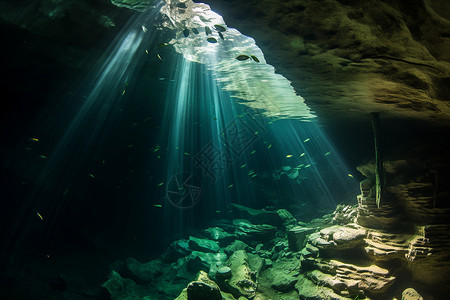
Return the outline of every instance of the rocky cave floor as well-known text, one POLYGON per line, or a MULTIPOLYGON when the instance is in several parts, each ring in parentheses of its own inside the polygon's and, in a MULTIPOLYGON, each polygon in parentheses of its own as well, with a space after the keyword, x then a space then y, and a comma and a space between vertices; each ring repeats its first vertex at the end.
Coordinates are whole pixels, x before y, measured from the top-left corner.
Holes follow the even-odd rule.
POLYGON ((357 203, 336 206, 335 211, 305 223, 293 216, 288 210, 280 208, 253 209, 239 204, 231 204, 232 218, 216 220, 203 230, 193 231, 186 238, 173 241, 161 255, 150 261, 140 261, 125 254, 121 260, 92 252, 83 254, 72 248, 72 254, 48 264, 52 257, 37 259, 29 257, 7 274, 3 273, 0 282, 0 299, 83 299, 146 300, 174 299, 178 300, 251 299, 260 300, 281 299, 444 299, 450 290, 447 280, 450 276, 450 212, 448 183, 450 178, 449 161, 442 156, 442 147, 433 146, 427 148, 421 147, 401 154, 402 159, 391 159, 384 162, 385 186, 380 208, 376 206, 375 167, 371 162, 357 168, 367 178, 360 183, 361 194, 357 198, 357 203))

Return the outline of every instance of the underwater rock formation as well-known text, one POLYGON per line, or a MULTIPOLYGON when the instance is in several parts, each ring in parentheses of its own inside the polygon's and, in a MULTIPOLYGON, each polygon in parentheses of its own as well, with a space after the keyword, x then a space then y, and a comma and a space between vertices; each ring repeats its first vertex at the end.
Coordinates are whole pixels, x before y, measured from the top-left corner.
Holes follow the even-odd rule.
POLYGON ((391 1, 351 1, 329 0, 317 2, 312 0, 264 2, 264 5, 255 5, 255 1, 227 0, 206 0, 212 9, 220 12, 229 25, 254 38, 263 51, 267 62, 275 66, 279 72, 291 80, 295 89, 318 116, 331 120, 338 120, 365 118, 370 112, 379 111, 386 117, 407 118, 411 117, 432 122, 448 122, 450 111, 446 103, 450 97, 448 88, 450 75, 450 42, 448 38, 450 18, 448 1, 436 0, 406 2, 401 0, 391 1))

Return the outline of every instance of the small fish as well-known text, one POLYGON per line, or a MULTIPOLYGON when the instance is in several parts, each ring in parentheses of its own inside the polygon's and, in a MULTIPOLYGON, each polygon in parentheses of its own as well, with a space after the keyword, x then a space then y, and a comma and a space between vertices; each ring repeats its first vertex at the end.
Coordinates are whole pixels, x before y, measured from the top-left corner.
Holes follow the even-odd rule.
POLYGON ((311 140, 309 139, 311 138, 308 138, 303 141, 305 143, 311 140))
POLYGON ((249 153, 252 154, 253 154, 257 151, 255 150, 254 150, 249 153))
POLYGON ((102 164, 105 164, 106 163, 105 160, 102 160, 102 164))
POLYGON ((222 33, 220 32, 218 32, 219 37, 223 40, 224 40, 224 37, 222 33))
POLYGON ((146 54, 150 54, 149 53, 147 49, 145 50, 146 54))
POLYGON ((216 213, 221 213, 221 211, 219 210, 217 210, 216 213))
POLYGON ((270 149, 272 147, 272 143, 271 145, 270 143, 267 149, 270 149))
POLYGON ((194 34, 199 34, 199 32, 197 28, 193 28, 191 29, 194 34))
POLYGON ((255 175, 254 173, 251 177, 253 178, 257 176, 256 172, 255 175))
POLYGON ((256 135, 259 134, 259 131, 257 131, 253 133, 256 135))
POLYGON ((144 118, 142 121, 142 122, 146 122, 150 120, 152 118, 150 117, 146 117, 148 118, 144 118))
POLYGON ((302 157, 306 154, 304 153, 303 153, 299 156, 302 157))
POLYGON ((39 155, 39 158, 43 159, 47 159, 47 156, 43 155, 39 155))
POLYGON ((161 61, 162 59, 162 58, 158 53, 157 56, 161 61))
POLYGON ((248 172, 248 175, 251 175, 255 173, 255 171, 251 170, 248 172))
POLYGON ((244 168, 247 164, 244 164, 240 166, 240 168, 244 168))
POLYGON ((94 175, 90 173, 89 175, 91 178, 95 178, 95 176, 94 175))
POLYGON ((39 142, 39 139, 37 138, 30 138, 29 140, 33 142, 39 142))
POLYGON ((157 45, 159 46, 157 47, 161 48, 170 45, 167 43, 161 43, 157 45))
POLYGON ((217 41, 214 37, 210 37, 206 39, 208 40, 207 41, 210 43, 217 43, 217 41))
POLYGON ((159 187, 163 185, 165 183, 162 182, 158 184, 157 187, 159 187))
POLYGON ((214 24, 214 27, 217 31, 222 32, 226 31, 226 28, 224 26, 216 24, 215 26, 214 24))
POLYGON ((152 206, 160 208, 163 206, 160 204, 155 204, 152 206))
POLYGON ((311 166, 311 164, 308 164, 304 167, 307 168, 311 166))
POLYGON ((184 155, 189 156, 192 154, 185 152, 184 151, 184 155))
POLYGON ((236 57, 236 59, 241 61, 249 59, 250 57, 246 55, 240 55, 236 57))
POLYGON ((25 150, 30 151, 33 149, 30 147, 25 147, 25 150))
POLYGON ((353 175, 349 173, 348 175, 350 178, 354 178, 354 176, 353 175))
POLYGON ((183 30, 183 34, 186 38, 187 37, 189 36, 189 29, 185 29, 183 30))
POLYGON ((235 185, 231 184, 227 187, 230 188, 231 188, 235 185))
POLYGON ((125 88, 122 93, 122 97, 126 92, 125 88))
POLYGON ((217 120, 217 117, 215 116, 212 117, 213 120, 217 120))
POLYGON ((177 3, 175 6, 179 8, 187 8, 186 4, 184 3, 177 3))
POLYGON ((327 156, 331 154, 330 150, 329 152, 325 153, 324 156, 327 156))
POLYGON ((251 58, 256 62, 259 63, 260 62, 258 58, 256 56, 252 55, 251 54, 251 58))
POLYGON ((212 32, 210 28, 211 27, 205 26, 205 31, 206 35, 212 34, 212 32))
POLYGON ((154 150, 152 151, 155 152, 159 151, 160 147, 161 146, 156 146, 154 150))
POLYGON ((141 27, 144 33, 148 32, 147 31, 147 29, 144 25, 141 27))
POLYGON ((127 148, 131 148, 135 145, 131 144, 127 146, 127 148))
POLYGON ((294 155, 290 154, 285 156, 287 157, 285 158, 290 158, 294 155))
POLYGON ((43 220, 43 216, 38 212, 36 212, 37 216, 41 219, 42 222, 43 220))

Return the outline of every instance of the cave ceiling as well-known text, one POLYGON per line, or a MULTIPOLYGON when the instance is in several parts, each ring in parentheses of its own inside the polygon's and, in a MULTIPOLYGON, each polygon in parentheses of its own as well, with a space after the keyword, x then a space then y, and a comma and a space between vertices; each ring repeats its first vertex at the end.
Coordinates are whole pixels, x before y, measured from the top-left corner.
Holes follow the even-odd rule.
MULTIPOLYGON (((413 119, 447 125, 450 120, 450 2, 443 0, 386 1, 328 0, 319 1, 307 0, 274 1, 270 0, 201 0, 222 16, 229 27, 235 28, 244 34, 253 37, 265 56, 265 60, 290 81, 295 90, 318 117, 325 122, 367 119, 370 112, 381 112, 385 118, 400 119, 413 119)), ((30 34, 48 42, 48 50, 39 50, 42 56, 51 56, 52 61, 75 68, 80 68, 105 36, 113 37, 131 15, 129 9, 117 7, 105 0, 59 1, 43 0, 30 3, 26 1, 0 1, 0 20, 3 31, 14 30, 30 34)), ((21 41, 13 41, 12 44, 19 45, 21 41)))

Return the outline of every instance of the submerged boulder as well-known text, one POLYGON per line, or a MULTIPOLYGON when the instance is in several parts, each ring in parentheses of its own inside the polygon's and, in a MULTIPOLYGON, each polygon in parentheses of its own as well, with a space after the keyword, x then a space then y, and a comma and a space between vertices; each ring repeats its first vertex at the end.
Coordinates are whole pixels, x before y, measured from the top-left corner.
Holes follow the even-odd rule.
POLYGON ((236 251, 239 250, 248 250, 249 248, 249 246, 245 243, 239 240, 235 240, 235 241, 224 249, 224 252, 228 255, 230 256, 232 254, 236 251))
POLYGON ((220 248, 217 242, 215 241, 210 240, 206 239, 202 239, 190 236, 188 242, 189 248, 193 250, 194 251, 208 252, 212 253, 216 253, 220 251, 220 248))
POLYGON ((209 240, 212 240, 217 242, 221 245, 223 246, 227 245, 235 239, 235 235, 227 232, 223 229, 219 227, 211 227, 202 231, 209 240))
POLYGON ((188 284, 188 285, 175 300, 222 300, 223 298, 220 290, 216 283, 209 278, 206 272, 200 271, 198 274, 196 279, 188 284))
POLYGON ((232 210, 234 215, 236 219, 246 219, 255 224, 271 224, 276 226, 280 226, 282 224, 282 220, 279 215, 276 211, 272 211, 257 209, 255 209, 238 204, 232 203, 232 210))
POLYGON ((262 242, 267 242, 275 238, 277 230, 277 228, 271 225, 266 224, 256 225, 244 220, 235 220, 234 223, 236 226, 236 236, 246 242, 256 245, 262 242))
POLYGON ((238 250, 230 257, 227 263, 231 270, 232 277, 228 280, 222 281, 220 285, 223 290, 232 294, 236 299, 242 296, 251 299, 255 297, 257 288, 256 277, 256 273, 250 269, 249 264, 249 259, 247 253, 243 250, 238 250))
POLYGON ((125 261, 126 268, 131 278, 135 280, 140 283, 147 283, 153 280, 158 276, 162 274, 162 270, 161 261, 157 260, 154 260, 147 263, 141 263, 135 259, 130 257, 125 261))

